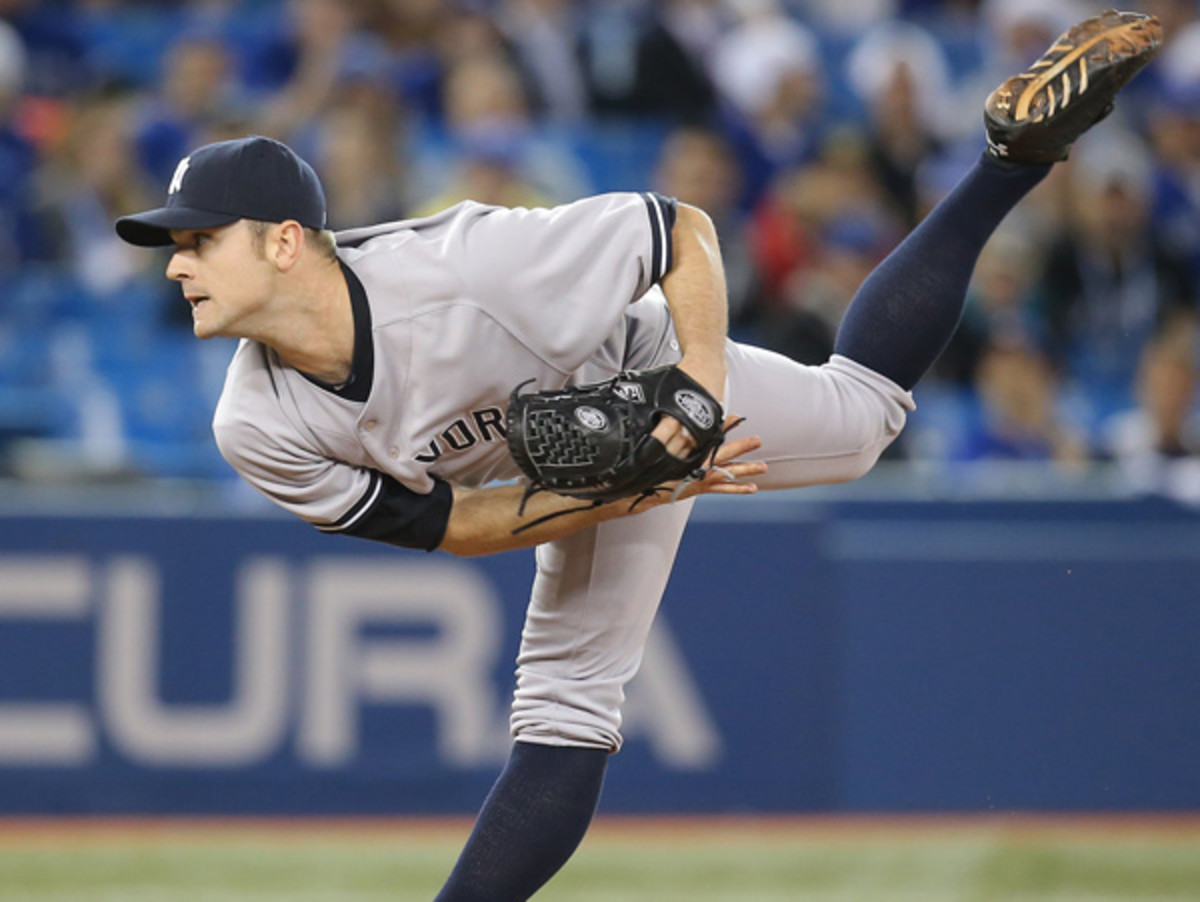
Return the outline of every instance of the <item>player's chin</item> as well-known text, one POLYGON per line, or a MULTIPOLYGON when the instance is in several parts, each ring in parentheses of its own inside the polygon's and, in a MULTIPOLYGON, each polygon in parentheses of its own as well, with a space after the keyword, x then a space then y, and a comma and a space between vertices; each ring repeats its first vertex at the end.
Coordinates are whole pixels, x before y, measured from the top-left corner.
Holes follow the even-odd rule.
POLYGON ((202 311, 198 308, 193 308, 193 333, 197 338, 204 339, 215 337, 220 334, 216 319, 210 315, 211 311, 202 311))

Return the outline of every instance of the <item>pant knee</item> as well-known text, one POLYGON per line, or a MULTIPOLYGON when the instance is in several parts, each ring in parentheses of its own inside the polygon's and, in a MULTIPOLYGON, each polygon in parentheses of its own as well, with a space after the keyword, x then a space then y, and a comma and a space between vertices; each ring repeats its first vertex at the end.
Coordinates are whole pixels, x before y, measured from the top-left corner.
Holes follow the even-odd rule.
POLYGON ((542 744, 579 746, 619 750, 622 744, 620 707, 624 699, 622 684, 614 681, 576 681, 557 679, 526 673, 520 673, 510 720, 511 732, 516 739, 542 744))

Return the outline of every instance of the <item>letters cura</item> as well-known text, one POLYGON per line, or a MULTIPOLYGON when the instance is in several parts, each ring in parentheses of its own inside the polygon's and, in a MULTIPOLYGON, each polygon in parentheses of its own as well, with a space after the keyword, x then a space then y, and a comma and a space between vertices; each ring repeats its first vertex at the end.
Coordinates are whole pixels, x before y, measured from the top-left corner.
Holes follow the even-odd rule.
MULTIPOLYGON (((0 557, 0 628, 35 625, 36 644, 16 659, 0 660, 0 681, 9 687, 0 706, 0 767, 96 767, 102 753, 143 768, 238 770, 287 761, 305 770, 352 770, 365 759, 403 754, 403 749, 366 748, 373 740, 361 726, 364 709, 417 708, 431 713, 432 728, 409 729, 402 741, 428 750, 448 769, 491 767, 504 762, 510 740, 507 729, 512 669, 502 639, 511 632, 500 596, 482 570, 468 561, 393 561, 374 556, 315 556, 299 563, 277 556, 246 556, 234 578, 231 670, 226 699, 202 704, 166 702, 161 693, 164 639, 163 604, 187 605, 193 625, 201 622, 210 603, 200 587, 166 585, 153 557, 129 554, 98 563, 83 555, 0 557), (49 662, 69 675, 68 683, 93 685, 94 699, 49 699, 32 678, 49 662), (95 631, 95 660, 64 657, 54 639, 58 629, 95 631)), ((664 621, 654 628, 640 675, 627 686, 625 737, 644 740, 665 767, 691 770, 715 765, 721 741, 693 678, 664 621)), ((189 670, 198 661, 170 661, 189 670)))

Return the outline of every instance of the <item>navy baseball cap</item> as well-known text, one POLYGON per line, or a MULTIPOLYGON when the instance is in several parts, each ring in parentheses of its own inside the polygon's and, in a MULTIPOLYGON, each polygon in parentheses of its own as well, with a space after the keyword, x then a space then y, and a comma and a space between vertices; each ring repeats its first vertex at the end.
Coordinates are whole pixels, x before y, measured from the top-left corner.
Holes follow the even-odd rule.
POLYGON ((171 180, 166 206, 117 219, 115 226, 118 236, 131 244, 150 247, 172 245, 170 230, 206 229, 227 225, 242 219, 279 222, 291 219, 313 229, 324 229, 326 220, 325 195, 314 169, 286 145, 266 137, 252 136, 204 145, 180 161, 171 180))

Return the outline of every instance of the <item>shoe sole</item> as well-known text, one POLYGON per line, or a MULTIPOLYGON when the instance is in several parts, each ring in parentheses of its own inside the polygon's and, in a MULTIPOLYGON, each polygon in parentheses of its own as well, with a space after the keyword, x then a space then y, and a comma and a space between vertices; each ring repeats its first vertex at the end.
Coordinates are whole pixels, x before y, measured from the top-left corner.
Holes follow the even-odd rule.
POLYGON ((1011 133, 1010 145, 1026 127, 1042 123, 1057 116, 1064 120, 1059 135, 1045 134, 1047 146, 1036 149, 1035 153, 1051 153, 1056 145, 1064 151, 1076 137, 1107 113, 1116 92, 1145 66, 1161 46, 1162 34, 1158 19, 1141 14, 1110 11, 1080 23, 1069 30, 1026 71, 1009 79, 988 97, 985 110, 991 125, 999 131, 1011 133))

